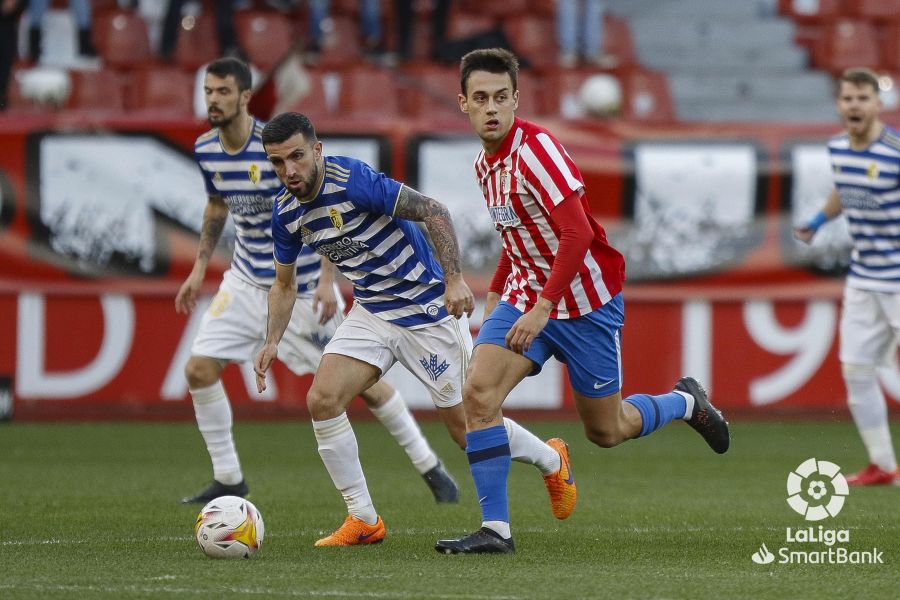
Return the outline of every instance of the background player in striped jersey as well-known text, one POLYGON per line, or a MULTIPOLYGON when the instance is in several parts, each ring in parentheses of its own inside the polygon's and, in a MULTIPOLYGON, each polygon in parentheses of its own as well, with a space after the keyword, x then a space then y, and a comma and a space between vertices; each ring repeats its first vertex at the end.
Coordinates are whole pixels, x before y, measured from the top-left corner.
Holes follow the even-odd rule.
MULTIPOLYGON (((485 313, 463 394, 467 424, 468 457, 482 511, 482 529, 462 538, 438 541, 436 550, 447 553, 513 552, 506 483, 510 465, 507 434, 501 425, 501 405, 510 391, 525 377, 536 373, 551 355, 566 363, 575 401, 588 438, 601 447, 612 447, 626 440, 651 433, 673 419, 686 419, 718 454, 728 450, 729 425, 709 401, 699 382, 686 376, 677 382, 674 391, 658 396, 637 394, 621 400, 620 331, 624 321, 624 306, 621 293, 624 276, 624 258, 608 244, 604 230, 589 212, 582 176, 562 145, 546 129, 514 117, 518 101, 516 56, 504 49, 475 50, 462 58, 459 103, 482 142, 483 150, 475 161, 476 176, 503 242, 499 263, 488 294, 485 313)), ((566 492, 565 481, 557 482, 562 494, 566 492)))
MULTIPOLYGON (((205 97, 212 130, 198 137, 194 152, 205 181, 209 198, 204 214, 198 253, 193 269, 176 296, 176 309, 181 312, 193 311, 209 261, 230 211, 235 224, 237 239, 230 269, 226 272, 217 295, 203 317, 185 371, 193 401, 197 422, 213 463, 214 480, 209 487, 182 501, 203 503, 225 494, 244 496, 248 493, 232 436, 232 410, 219 377, 226 363, 250 361, 263 340, 267 292, 275 277, 271 231, 272 204, 281 184, 266 157, 260 138, 263 125, 247 112, 252 77, 246 64, 229 57, 210 63, 205 78, 205 97)), ((334 285, 334 266, 309 250, 298 255, 294 293, 297 297, 288 328, 280 347, 282 361, 296 374, 315 372, 321 358, 322 350, 343 317, 343 303, 334 285)), ((438 502, 457 502, 458 488, 428 444, 399 393, 385 382, 380 382, 361 392, 370 409, 404 448, 417 470, 422 474, 438 502)))
POLYGON ((806 244, 811 241, 819 227, 843 212, 847 217, 853 245, 850 268, 845 285, 840 326, 840 359, 851 413, 868 453, 870 463, 865 469, 846 478, 850 486, 898 483, 897 463, 888 424, 887 406, 877 379, 876 366, 895 364, 893 358, 900 329, 900 244, 896 223, 900 221, 900 133, 884 125, 880 120, 881 105, 877 74, 867 69, 856 68, 845 71, 839 81, 837 107, 845 128, 845 133, 829 141, 828 145, 836 187, 829 195, 823 208, 807 223, 795 229, 795 236, 806 244))
MULTIPOLYGON (((275 242, 276 278, 269 295, 269 318, 266 343, 254 361, 260 389, 265 389, 265 373, 274 358, 294 300, 294 263, 302 247, 309 246, 332 261, 354 285, 355 305, 328 345, 307 399, 321 458, 346 503, 349 515, 334 533, 317 541, 316 546, 369 544, 383 540, 386 531, 369 494, 359 458, 356 439, 344 410, 353 397, 376 381, 398 360, 430 390, 435 404, 452 437, 461 447, 465 445, 465 421, 460 396, 472 343, 466 317, 473 310, 473 297, 460 272, 459 248, 449 212, 444 205, 372 169, 363 162, 348 157, 324 156, 313 125, 305 115, 287 112, 274 118, 261 134, 269 158, 287 190, 278 197, 273 213, 272 231, 275 242), (434 247, 433 251, 413 220, 424 223, 434 247)), ((507 418, 501 423, 510 440, 508 454, 515 460, 535 465, 545 475, 562 471, 559 452, 507 418)), ((558 510, 551 495, 551 507, 558 510)))

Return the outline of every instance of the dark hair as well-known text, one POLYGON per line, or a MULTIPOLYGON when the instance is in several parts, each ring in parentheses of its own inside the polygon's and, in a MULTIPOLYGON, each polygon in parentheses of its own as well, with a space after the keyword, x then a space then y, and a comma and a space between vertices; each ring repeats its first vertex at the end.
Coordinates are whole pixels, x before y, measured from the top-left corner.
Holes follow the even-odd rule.
POLYGON ((281 143, 300 132, 306 141, 314 143, 317 139, 315 129, 309 118, 301 113, 291 112, 279 114, 266 124, 262 131, 261 138, 263 145, 281 143))
POLYGON ((480 49, 472 51, 463 56, 460 67, 460 81, 462 94, 467 96, 467 80, 473 71, 485 71, 491 73, 506 73, 510 76, 513 92, 517 91, 517 77, 519 66, 518 60, 514 54, 508 50, 501 48, 491 48, 487 49, 480 49))
POLYGON ((849 83, 858 87, 868 85, 872 87, 877 94, 879 87, 878 75, 870 69, 857 67, 858 68, 849 68, 844 71, 839 79, 838 89, 840 87, 840 83, 845 82, 849 83))
POLYGON ((224 79, 228 76, 232 76, 236 83, 239 91, 242 92, 250 89, 252 84, 252 79, 251 72, 247 64, 233 57, 226 57, 217 59, 208 64, 206 70, 206 74, 211 74, 224 79))

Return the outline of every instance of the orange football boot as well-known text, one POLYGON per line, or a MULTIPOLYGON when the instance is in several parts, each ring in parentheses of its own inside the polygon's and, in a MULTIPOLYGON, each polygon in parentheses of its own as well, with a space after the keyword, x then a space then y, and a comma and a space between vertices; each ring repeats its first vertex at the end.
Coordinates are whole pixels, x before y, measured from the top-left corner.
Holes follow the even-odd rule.
POLYGON ((568 518, 576 505, 577 492, 569 458, 569 450, 567 445, 561 438, 553 438, 545 442, 560 454, 560 469, 556 472, 543 478, 548 492, 552 511, 555 517, 560 520, 568 518))
POLYGON ((382 542, 386 534, 386 529, 380 516, 375 525, 370 525, 352 515, 348 515, 343 524, 329 536, 320 539, 315 542, 315 547, 336 546, 347 546, 369 544, 374 544, 382 542))

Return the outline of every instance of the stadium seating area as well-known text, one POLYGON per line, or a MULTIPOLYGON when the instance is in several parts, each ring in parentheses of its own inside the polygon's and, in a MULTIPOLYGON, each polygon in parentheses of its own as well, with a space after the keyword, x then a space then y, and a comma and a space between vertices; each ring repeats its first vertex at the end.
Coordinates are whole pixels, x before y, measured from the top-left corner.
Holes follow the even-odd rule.
MULTIPOLYGON (((522 74, 522 115, 582 116, 580 109, 572 110, 579 86, 590 75, 601 72, 611 73, 620 81, 623 93, 621 117, 643 121, 670 122, 676 116, 665 76, 644 67, 638 61, 627 20, 610 13, 605 18, 604 52, 615 57, 618 65, 604 71, 590 64, 563 69, 558 67, 553 0, 521 0, 493 3, 459 0, 453 4, 447 24, 447 37, 450 44, 488 32, 503 33, 527 65, 522 74)), ((144 19, 135 11, 120 8, 116 0, 94 0, 93 36, 100 58, 100 66, 71 69, 71 93, 60 110, 73 111, 100 110, 103 114, 139 112, 187 117, 193 116, 193 87, 196 70, 219 54, 211 0, 204 0, 202 13, 184 17, 179 27, 175 51, 170 62, 159 61, 144 19)), ((359 4, 357 0, 333 0, 331 26, 317 56, 306 65, 312 90, 300 103, 306 111, 354 117, 434 117, 434 113, 458 118, 455 97, 458 87, 457 65, 430 60, 430 2, 416 2, 412 60, 398 64, 366 59, 359 38, 359 4), (323 88, 327 80, 339 91, 330 101, 323 88)), ((265 74, 297 43, 303 45, 307 17, 304 3, 295 11, 279 12, 261 0, 236 13, 235 26, 239 43, 255 67, 265 74)), ((18 88, 16 75, 34 66, 21 61, 15 65, 10 88, 10 112, 47 112, 60 109, 25 98, 18 88)), ((382 3, 386 50, 396 48, 392 1, 382 3)))
MULTIPOLYGON (((458 47, 478 37, 504 36, 528 66, 523 70, 521 114, 578 118, 586 115, 578 94, 589 76, 604 72, 618 79, 622 92, 620 118, 657 123, 681 121, 833 121, 832 78, 849 66, 870 65, 886 75, 886 83, 900 78, 900 0, 761 0, 755 3, 726 0, 609 0, 604 26, 604 53, 615 57, 616 67, 603 69, 591 64, 560 68, 554 23, 554 0, 510 0, 501 3, 455 0, 447 24, 447 42, 458 47)), ((143 113, 189 118, 194 114, 194 85, 197 69, 219 55, 212 0, 201 0, 202 12, 183 17, 171 61, 160 62, 145 20, 135 11, 121 8, 118 0, 94 0, 94 42, 100 56, 100 66, 71 69, 71 92, 60 108, 22 95, 17 76, 32 66, 21 61, 13 67, 9 112, 96 111, 102 115, 143 113)), ((457 89, 456 65, 431 60, 430 2, 414 2, 416 24, 413 30, 412 60, 398 63, 367 56, 359 37, 359 0, 333 0, 330 24, 318 53, 306 63, 311 89, 298 106, 310 113, 364 118, 458 118, 455 97, 457 89)), ((266 0, 254 0, 235 14, 235 27, 239 43, 259 72, 268 73, 293 46, 306 47, 306 2, 290 12, 274 10, 266 0)), ((397 45, 392 2, 383 1, 384 50, 390 53, 397 45)), ((900 114, 900 100, 887 110, 900 114)), ((54 0, 52 6, 61 10, 66 3, 54 0)))

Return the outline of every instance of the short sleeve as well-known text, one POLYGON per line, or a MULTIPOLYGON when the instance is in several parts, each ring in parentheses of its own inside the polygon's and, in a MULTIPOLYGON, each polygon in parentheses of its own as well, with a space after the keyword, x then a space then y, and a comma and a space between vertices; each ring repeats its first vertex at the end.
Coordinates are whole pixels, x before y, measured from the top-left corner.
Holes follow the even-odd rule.
POLYGON ((295 262, 303 246, 299 231, 291 232, 285 220, 290 219, 294 211, 289 211, 285 213, 279 213, 278 208, 278 201, 273 206, 273 210, 271 227, 273 240, 273 247, 274 259, 279 263, 289 265, 295 262))
POLYGON ((194 154, 194 158, 204 180, 205 187, 208 195, 213 196, 220 196, 221 192, 218 191, 213 183, 212 176, 207 170, 202 167, 201 160, 201 156, 195 149, 194 154))
POLYGON ((350 199, 360 208, 369 212, 393 216, 397 200, 402 184, 380 172, 376 171, 361 161, 355 161, 351 178, 350 199))

